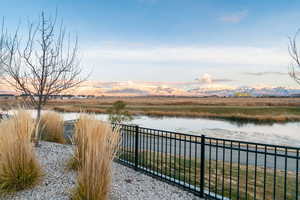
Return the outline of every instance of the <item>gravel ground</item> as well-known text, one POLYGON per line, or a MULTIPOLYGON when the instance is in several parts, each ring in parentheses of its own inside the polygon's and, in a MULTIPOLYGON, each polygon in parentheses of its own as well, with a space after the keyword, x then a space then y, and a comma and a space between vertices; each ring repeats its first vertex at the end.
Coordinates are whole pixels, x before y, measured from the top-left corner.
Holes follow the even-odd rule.
MULTIPOLYGON (((63 145, 45 142, 41 142, 41 147, 37 148, 37 154, 43 167, 45 175, 42 182, 34 188, 19 192, 13 195, 0 198, 0 199, 11 200, 65 200, 69 199, 69 191, 75 186, 76 176, 75 172, 70 172, 65 169, 66 164, 72 153, 72 147, 68 145, 63 145)), ((173 199, 180 200, 184 200, 199 199, 199 198, 189 193, 178 188, 145 175, 134 170, 116 163, 113 163, 113 177, 111 197, 112 200, 169 200, 173 199)))

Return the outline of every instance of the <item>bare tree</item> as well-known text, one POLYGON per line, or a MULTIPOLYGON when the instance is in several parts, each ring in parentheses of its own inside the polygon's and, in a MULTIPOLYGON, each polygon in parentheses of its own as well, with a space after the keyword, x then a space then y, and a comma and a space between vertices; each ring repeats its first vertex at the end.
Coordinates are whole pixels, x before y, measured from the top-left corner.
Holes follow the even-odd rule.
MULTIPOLYGON (((4 20, 3 18, 1 26, 0 39, 0 60, 4 60, 6 57, 4 56, 6 55, 5 51, 6 53, 5 49, 6 35, 4 31, 4 20)), ((3 66, 0 61, 0 75, 2 75, 3 71, 3 66)))
POLYGON ((43 12, 42 12, 38 23, 30 23, 28 30, 28 37, 23 44, 22 41, 19 37, 18 31, 6 41, 6 59, 0 57, 0 63, 4 66, 4 70, 7 75, 7 82, 17 90, 27 96, 32 104, 37 110, 37 120, 39 120, 43 106, 47 103, 51 95, 61 94, 65 90, 75 87, 85 80, 80 78, 81 70, 77 56, 78 49, 77 38, 72 42, 69 33, 66 38, 66 31, 62 24, 57 25, 57 17, 53 18, 46 18, 43 12))
POLYGON ((299 56, 300 52, 298 51, 297 44, 297 38, 299 34, 300 30, 300 28, 293 37, 289 37, 289 44, 288 48, 289 54, 292 59, 292 62, 290 68, 289 74, 299 85, 300 83, 300 78, 299 74, 300 66, 300 58, 299 56))

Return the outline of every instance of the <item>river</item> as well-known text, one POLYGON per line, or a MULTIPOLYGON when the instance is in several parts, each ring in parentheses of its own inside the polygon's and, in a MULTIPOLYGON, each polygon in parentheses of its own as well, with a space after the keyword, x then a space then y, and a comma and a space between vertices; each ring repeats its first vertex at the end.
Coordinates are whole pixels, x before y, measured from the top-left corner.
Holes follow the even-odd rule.
MULTIPOLYGON (((241 140, 246 141, 281 145, 296 146, 300 147, 300 122, 279 123, 269 124, 240 123, 226 121, 224 120, 196 118, 168 117, 159 117, 137 116, 130 123, 150 128, 174 131, 182 133, 195 134, 195 135, 202 134, 213 137, 241 140)), ((79 114, 77 113, 62 113, 65 120, 72 120, 78 118, 79 114)), ((96 114, 96 118, 103 120, 107 120, 107 114, 96 114)), ((34 116, 36 111, 31 111, 34 116)))

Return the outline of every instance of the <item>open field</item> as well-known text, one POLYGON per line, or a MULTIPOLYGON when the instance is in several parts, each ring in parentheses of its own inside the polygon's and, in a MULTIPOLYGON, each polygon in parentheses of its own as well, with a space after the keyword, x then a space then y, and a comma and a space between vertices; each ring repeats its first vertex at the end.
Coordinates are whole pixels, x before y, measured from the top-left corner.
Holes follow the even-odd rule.
POLYGON ((149 106, 154 105, 195 105, 210 106, 208 105, 215 106, 300 106, 300 98, 239 98, 224 98, 208 97, 204 98, 194 97, 100 97, 96 99, 85 99, 55 100, 50 100, 49 105, 64 103, 73 104, 84 104, 93 105, 97 104, 104 105, 110 105, 117 100, 121 100, 125 102, 129 105, 145 105, 149 106))
MULTIPOLYGON (((127 109, 131 114, 136 115, 163 116, 186 117, 193 117, 216 118, 237 121, 264 123, 296 121, 300 121, 300 98, 216 98, 212 97, 204 98, 180 97, 119 97, 102 97, 97 99, 82 99, 50 100, 46 107, 48 109, 52 109, 63 112, 78 112, 83 111, 95 113, 106 113, 106 111, 115 101, 120 100, 124 101, 127 105, 127 109)), ((20 104, 25 105, 21 100, 2 100, 0 101, 2 108, 6 108, 14 107, 20 104)))
POLYGON ((94 100, 73 100, 51 101, 48 106, 50 109, 54 109, 58 111, 71 112, 78 112, 83 111, 97 113, 105 113, 107 108, 111 106, 117 99, 126 102, 128 111, 134 115, 164 116, 185 117, 195 117, 214 118, 225 119, 235 121, 246 121, 266 123, 279 122, 300 121, 300 98, 179 98, 155 97, 124 98, 105 98, 94 100))

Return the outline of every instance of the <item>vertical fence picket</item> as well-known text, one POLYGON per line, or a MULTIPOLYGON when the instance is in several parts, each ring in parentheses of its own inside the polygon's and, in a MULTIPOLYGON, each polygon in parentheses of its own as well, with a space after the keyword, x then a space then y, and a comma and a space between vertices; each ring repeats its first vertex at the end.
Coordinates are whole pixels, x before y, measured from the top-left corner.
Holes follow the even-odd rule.
POLYGON ((276 198, 276 174, 277 160, 277 155, 276 157, 277 153, 277 148, 275 147, 274 153, 275 151, 274 162, 274 166, 273 181, 273 200, 277 199, 276 198))
POLYGON ((138 169, 139 159, 139 126, 135 126, 135 167, 136 171, 138 169))
POLYGON ((298 191, 299 193, 298 189, 299 190, 298 184, 299 180, 298 181, 299 177, 299 150, 297 150, 296 157, 297 157, 296 162, 296 200, 300 199, 299 198, 298 191))
POLYGON ((203 197, 204 197, 204 193, 205 181, 205 137, 203 134, 201 137, 201 160, 200 162, 201 166, 200 185, 200 196, 203 197))
POLYGON ((287 158, 288 152, 286 147, 285 150, 285 163, 284 178, 284 200, 288 199, 287 198, 287 158))

